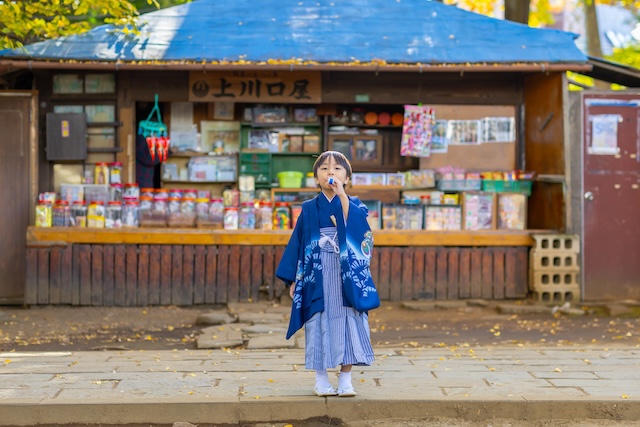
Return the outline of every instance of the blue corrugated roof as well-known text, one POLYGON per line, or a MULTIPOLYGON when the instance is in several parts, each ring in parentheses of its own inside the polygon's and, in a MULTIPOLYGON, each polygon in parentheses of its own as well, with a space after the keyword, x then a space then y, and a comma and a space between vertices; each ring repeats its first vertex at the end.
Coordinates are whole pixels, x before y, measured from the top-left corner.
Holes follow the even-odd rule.
POLYGON ((521 24, 491 18, 430 0, 302 0, 298 1, 236 0, 197 0, 190 3, 140 15, 141 34, 136 36, 126 35, 108 25, 97 27, 86 33, 32 44, 23 49, 0 51, 0 58, 18 58, 93 61, 251 61, 286 60, 297 59, 322 63, 339 63, 383 61, 389 64, 531 63, 584 63, 588 59, 574 44, 574 34, 556 30, 532 28, 521 24))

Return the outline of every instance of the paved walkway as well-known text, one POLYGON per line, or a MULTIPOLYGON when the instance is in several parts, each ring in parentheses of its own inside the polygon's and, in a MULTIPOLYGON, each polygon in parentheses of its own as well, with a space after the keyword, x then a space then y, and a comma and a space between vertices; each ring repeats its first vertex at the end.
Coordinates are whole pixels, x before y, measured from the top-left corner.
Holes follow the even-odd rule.
POLYGON ((194 423, 227 424, 304 420, 313 417, 339 418, 345 421, 392 418, 448 417, 473 421, 501 418, 519 420, 576 419, 640 420, 640 348, 499 348, 442 347, 415 349, 377 348, 375 363, 370 367, 354 369, 353 382, 359 395, 353 398, 319 398, 311 394, 315 376, 304 369, 302 349, 260 350, 205 350, 141 352, 115 351, 56 353, 0 353, 0 425, 71 424, 132 424, 139 423, 169 425, 178 421, 194 423))

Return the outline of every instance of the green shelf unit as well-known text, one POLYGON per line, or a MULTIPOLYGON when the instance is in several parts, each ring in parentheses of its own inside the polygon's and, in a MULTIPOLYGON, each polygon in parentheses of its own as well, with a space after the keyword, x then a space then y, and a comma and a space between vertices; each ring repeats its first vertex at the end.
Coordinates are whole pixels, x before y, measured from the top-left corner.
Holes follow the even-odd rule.
POLYGON ((301 172, 305 175, 313 170, 313 165, 320 152, 272 152, 254 151, 248 147, 249 133, 252 130, 275 130, 286 128, 302 127, 306 133, 317 135, 322 139, 322 131, 320 123, 308 123, 302 124, 298 123, 258 125, 243 123, 241 127, 241 151, 239 159, 240 171, 240 175, 254 175, 256 187, 262 188, 271 186, 274 181, 277 181, 277 173, 284 171, 297 171, 301 172))
POLYGON ((240 152, 240 175, 250 175, 254 177, 256 187, 270 187, 271 183, 271 153, 255 152, 240 152))
POLYGON ((313 165, 317 157, 317 153, 297 153, 294 155, 287 153, 272 153, 272 180, 277 179, 277 173, 284 171, 296 171, 301 172, 306 176, 307 173, 313 171, 313 165))

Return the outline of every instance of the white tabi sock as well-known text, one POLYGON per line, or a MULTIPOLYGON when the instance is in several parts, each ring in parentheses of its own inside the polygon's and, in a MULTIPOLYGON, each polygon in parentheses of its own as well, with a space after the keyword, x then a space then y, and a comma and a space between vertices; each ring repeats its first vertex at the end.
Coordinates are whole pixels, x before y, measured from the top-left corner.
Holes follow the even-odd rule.
POLYGON ((338 385, 339 389, 346 390, 350 389, 352 386, 352 378, 351 371, 347 372, 342 372, 342 370, 339 374, 339 381, 338 385))
POLYGON ((317 370, 316 373, 316 388, 320 388, 324 390, 327 389, 331 388, 331 385, 329 379, 328 374, 326 370, 317 370))

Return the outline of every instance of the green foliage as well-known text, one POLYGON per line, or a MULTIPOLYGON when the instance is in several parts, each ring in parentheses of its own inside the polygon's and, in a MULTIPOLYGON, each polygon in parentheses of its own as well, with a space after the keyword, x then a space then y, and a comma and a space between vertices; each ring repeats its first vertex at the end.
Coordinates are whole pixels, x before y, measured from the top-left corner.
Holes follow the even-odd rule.
POLYGON ((624 48, 620 48, 614 49, 614 53, 606 58, 609 60, 637 68, 640 68, 640 44, 634 44, 624 48))
POLYGON ((138 32, 134 21, 139 16, 139 11, 148 12, 164 7, 185 3, 191 0, 19 0, 0 1, 0 49, 15 48, 42 40, 82 33, 97 25, 106 24, 112 24, 122 26, 124 32, 138 32))

